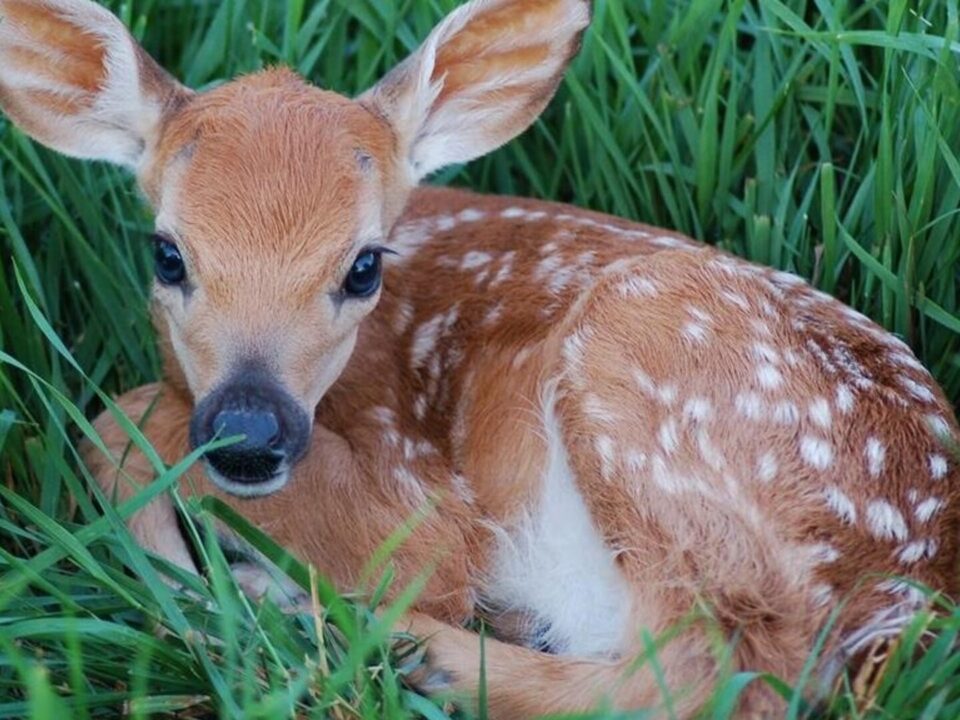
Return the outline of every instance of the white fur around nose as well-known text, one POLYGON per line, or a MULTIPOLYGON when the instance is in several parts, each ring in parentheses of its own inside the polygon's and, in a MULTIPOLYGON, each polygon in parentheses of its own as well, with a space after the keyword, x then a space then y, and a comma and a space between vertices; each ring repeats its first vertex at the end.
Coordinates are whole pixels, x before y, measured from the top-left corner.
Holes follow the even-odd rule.
POLYGON ((538 639, 545 642, 554 652, 579 656, 616 654, 624 647, 628 626, 630 599, 627 583, 617 570, 611 550, 605 546, 577 487, 555 412, 555 384, 550 383, 544 394, 544 427, 548 448, 548 456, 539 502, 525 511, 514 527, 499 533, 486 597, 494 606, 507 611, 520 611, 530 616, 532 628, 538 630, 538 639))

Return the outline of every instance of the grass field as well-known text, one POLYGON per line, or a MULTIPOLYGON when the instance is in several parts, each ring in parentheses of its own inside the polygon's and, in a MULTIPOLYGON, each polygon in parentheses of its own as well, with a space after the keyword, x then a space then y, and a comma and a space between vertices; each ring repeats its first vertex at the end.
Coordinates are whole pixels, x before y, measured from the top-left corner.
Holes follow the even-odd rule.
MULTIPOLYGON (((680 230, 754 260, 800 273, 906 339, 942 384, 956 407, 960 401, 960 17, 956 0, 597 0, 593 27, 556 100, 532 130, 491 157, 436 179, 489 191, 558 199, 680 230)), ((191 593, 173 592, 158 576, 159 561, 144 556, 123 528, 122 519, 159 492, 170 492, 189 461, 161 472, 157 483, 125 507, 105 512, 87 490, 89 477, 76 456, 76 443, 107 398, 158 376, 158 361, 147 312, 150 217, 127 176, 114 169, 68 161, 38 147, 0 120, 0 472, 0 718, 151 716, 445 718, 445 709, 405 689, 398 677, 417 657, 391 650, 383 626, 364 605, 345 602, 318 582, 323 618, 285 615, 269 604, 253 607, 233 587, 218 547, 203 544, 212 582, 182 576, 191 593)), ((108 2, 160 62, 196 89, 275 63, 287 63, 322 86, 354 94, 409 52, 456 0, 112 0, 108 2)), ((829 702, 831 716, 935 720, 960 718, 960 654, 952 649, 960 629, 960 611, 950 608, 929 626, 914 626, 876 682, 840 687, 829 702), (922 632, 933 633, 925 653, 914 658, 913 643, 922 632)), ((775 680, 736 675, 723 681, 705 717, 727 718, 744 683, 775 680)), ((198 510, 200 528, 215 516, 240 524, 210 502, 198 510)), ((791 718, 812 713, 786 685, 791 718)), ((281 557, 265 538, 249 535, 254 544, 281 557)), ((307 583, 308 570, 291 565, 294 576, 307 583)))

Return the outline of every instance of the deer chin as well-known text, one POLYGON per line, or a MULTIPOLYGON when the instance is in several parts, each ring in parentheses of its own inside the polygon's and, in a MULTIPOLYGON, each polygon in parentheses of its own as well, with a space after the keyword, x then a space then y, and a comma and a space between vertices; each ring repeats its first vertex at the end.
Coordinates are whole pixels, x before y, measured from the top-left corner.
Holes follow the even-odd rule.
POLYGON ((207 476, 216 487, 224 492, 237 497, 248 499, 269 496, 283 489, 287 484, 290 478, 290 467, 285 463, 270 477, 264 480, 251 481, 240 478, 231 478, 219 472, 209 462, 204 462, 204 468, 207 476))

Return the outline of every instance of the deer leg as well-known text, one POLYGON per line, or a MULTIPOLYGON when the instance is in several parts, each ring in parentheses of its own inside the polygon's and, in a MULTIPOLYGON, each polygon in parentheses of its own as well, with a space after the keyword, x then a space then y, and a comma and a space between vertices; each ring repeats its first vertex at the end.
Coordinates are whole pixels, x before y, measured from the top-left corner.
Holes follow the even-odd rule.
MULTIPOLYGON (((111 414, 105 411, 93 424, 110 454, 106 456, 86 440, 81 447, 83 460, 107 497, 122 502, 132 497, 155 479, 155 470, 148 459, 132 442, 111 414)), ((129 392, 117 400, 118 406, 132 421, 139 424, 148 440, 165 460, 182 457, 189 449, 187 434, 191 409, 189 404, 174 392, 164 391, 162 384, 148 384, 129 392)), ((164 493, 128 519, 128 527, 141 546, 180 567, 198 573, 197 569, 179 527, 176 512, 170 497, 164 493)))

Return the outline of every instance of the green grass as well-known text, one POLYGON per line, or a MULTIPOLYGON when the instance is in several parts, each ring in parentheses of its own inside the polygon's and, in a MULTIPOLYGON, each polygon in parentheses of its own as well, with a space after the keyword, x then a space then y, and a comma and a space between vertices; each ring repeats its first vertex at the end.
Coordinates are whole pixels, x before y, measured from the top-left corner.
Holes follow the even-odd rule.
MULTIPOLYGON (((559 199, 680 230, 763 263, 798 272, 908 340, 957 406, 960 401, 960 23, 956 0, 814 0, 596 0, 594 25, 556 100, 531 132, 490 157, 437 179, 489 191, 559 199)), ((146 494, 113 512, 87 493, 91 481, 76 454, 76 441, 110 396, 157 377, 159 368, 146 308, 150 217, 127 176, 113 169, 65 160, 34 145, 0 120, 0 461, 0 717, 164 716, 285 717, 339 713, 345 718, 447 717, 438 706, 403 688, 398 676, 417 659, 392 649, 367 603, 348 603, 319 583, 322 622, 247 603, 230 580, 220 548, 204 543, 211 583, 180 575, 189 592, 173 591, 158 578, 163 563, 142 553, 123 528, 123 518, 159 492, 170 492, 186 465, 164 470, 146 494)), ((322 86, 351 94, 366 87, 415 46, 455 0, 130 0, 110 2, 154 56, 194 88, 272 64, 288 63, 322 86)), ((960 714, 959 611, 949 607, 934 623, 935 641, 917 658, 907 638, 864 711, 850 687, 831 698, 833 714, 869 718, 957 718, 960 714)), ((720 685, 707 717, 729 717, 734 698, 749 676, 733 676, 720 685)), ((223 509, 196 506, 200 531, 223 509)), ((291 572, 306 583, 307 570, 291 563, 291 572)), ((790 716, 805 713, 795 699, 790 716)))

